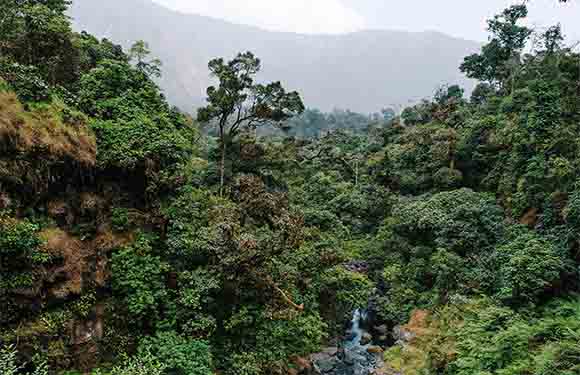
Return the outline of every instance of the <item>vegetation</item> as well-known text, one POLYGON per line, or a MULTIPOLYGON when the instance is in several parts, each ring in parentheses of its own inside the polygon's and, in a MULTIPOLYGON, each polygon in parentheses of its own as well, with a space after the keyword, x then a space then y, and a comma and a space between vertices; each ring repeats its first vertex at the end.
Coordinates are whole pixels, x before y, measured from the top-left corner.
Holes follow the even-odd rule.
POLYGON ((137 41, 127 54, 112 42, 73 32, 65 14, 69 1, 0 1, 0 149, 0 236, 0 372, 10 374, 84 373, 145 375, 286 374, 295 372, 298 362, 338 338, 354 309, 370 307, 377 324, 413 333, 408 343, 389 347, 384 357, 390 368, 410 374, 577 374, 580 370, 580 299, 578 234, 580 230, 580 142, 580 55, 564 45, 559 26, 537 33, 521 24, 527 13, 525 5, 514 5, 489 21, 490 40, 478 54, 467 56, 460 70, 481 82, 468 99, 458 85, 442 86, 430 100, 426 99, 396 115, 390 110, 369 116, 338 110, 328 114, 305 109, 298 92, 287 92, 280 83, 260 84, 253 82, 262 62, 248 51, 229 61, 215 59, 208 64, 218 83, 207 90, 208 102, 195 120, 169 105, 154 80, 163 72, 144 41, 137 41), (533 38, 533 49, 524 53, 533 38))

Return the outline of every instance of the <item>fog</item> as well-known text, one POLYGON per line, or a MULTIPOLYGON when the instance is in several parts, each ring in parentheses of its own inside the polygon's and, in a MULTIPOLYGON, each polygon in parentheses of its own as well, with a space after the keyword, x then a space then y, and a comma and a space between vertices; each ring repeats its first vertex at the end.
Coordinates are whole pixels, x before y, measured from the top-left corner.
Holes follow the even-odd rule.
MULTIPOLYGON (((486 20, 516 1, 510 0, 436 0, 408 0, 404 1, 382 0, 207 0, 154 0, 159 3, 176 10, 204 15, 237 23, 256 26, 270 30, 303 33, 342 33, 365 29, 379 29, 413 31, 433 30, 470 40, 484 41, 487 37, 486 29, 486 20)), ((580 3, 573 1, 567 4, 561 4, 554 0, 534 0, 529 3, 530 12, 529 24, 539 28, 561 23, 568 37, 569 43, 580 39, 580 3)))

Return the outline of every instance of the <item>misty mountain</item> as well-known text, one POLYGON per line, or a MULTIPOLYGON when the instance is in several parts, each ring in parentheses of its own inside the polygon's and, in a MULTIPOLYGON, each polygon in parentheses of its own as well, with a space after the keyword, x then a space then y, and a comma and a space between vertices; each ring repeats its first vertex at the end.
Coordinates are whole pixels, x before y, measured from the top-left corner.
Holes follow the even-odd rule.
POLYGON ((306 106, 329 110, 336 107, 365 112, 377 111, 383 107, 407 104, 412 101, 431 96, 437 87, 443 84, 459 83, 469 89, 473 84, 459 73, 458 67, 464 56, 479 49, 478 43, 455 38, 434 32, 366 31, 342 35, 307 35, 266 31, 252 27, 233 24, 217 19, 171 11, 148 0, 75 0, 70 13, 77 31, 85 30, 99 37, 106 37, 126 47, 141 39, 148 41, 155 56, 163 61, 163 76, 160 83, 170 101, 182 109, 189 111, 203 103, 206 88, 211 82, 207 68, 208 60, 217 57, 231 58, 238 52, 250 50, 263 60, 263 69, 260 78, 264 80, 280 80, 289 89, 298 90, 303 96, 306 106))

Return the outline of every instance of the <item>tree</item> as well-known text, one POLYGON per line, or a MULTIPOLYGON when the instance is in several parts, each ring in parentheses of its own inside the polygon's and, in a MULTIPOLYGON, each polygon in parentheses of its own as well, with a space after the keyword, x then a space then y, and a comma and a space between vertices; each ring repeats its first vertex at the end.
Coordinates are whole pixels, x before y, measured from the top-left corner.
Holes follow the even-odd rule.
POLYGON ((161 77, 161 67, 162 63, 159 59, 155 59, 149 60, 147 59, 151 53, 148 43, 142 40, 139 40, 132 45, 129 52, 129 56, 131 61, 135 61, 136 67, 142 72, 151 77, 161 77))
POLYGON ((512 74, 514 65, 519 65, 520 61, 520 54, 533 30, 523 26, 517 25, 519 21, 527 16, 528 12, 527 8, 525 4, 511 6, 489 21, 488 19, 488 29, 492 34, 490 42, 483 47, 480 54, 474 54, 466 57, 459 69, 469 77, 480 80, 503 87, 512 74))
POLYGON ((517 304, 534 303, 542 293, 549 291, 560 278, 560 273, 564 268, 564 264, 555 245, 548 240, 531 231, 517 228, 513 239, 497 249, 499 265, 499 289, 498 296, 507 303, 517 304))
POLYGON ((219 133, 221 153, 220 170, 220 194, 223 192, 227 146, 243 129, 254 129, 262 125, 270 123, 279 124, 283 121, 303 112, 305 108, 300 95, 296 92, 286 92, 280 82, 273 82, 266 85, 254 83, 254 76, 261 70, 261 61, 249 52, 239 54, 232 60, 226 63, 222 58, 211 60, 208 64, 211 74, 219 80, 219 87, 211 86, 207 89, 207 106, 199 109, 198 114, 198 121, 205 123, 216 122, 219 133))
POLYGON ((66 0, 0 0, 0 56, 6 57, 20 64, 36 66, 43 73, 43 78, 53 84, 69 84, 77 78, 76 69, 77 50, 73 46, 73 34, 69 19, 65 13, 71 2, 66 0))

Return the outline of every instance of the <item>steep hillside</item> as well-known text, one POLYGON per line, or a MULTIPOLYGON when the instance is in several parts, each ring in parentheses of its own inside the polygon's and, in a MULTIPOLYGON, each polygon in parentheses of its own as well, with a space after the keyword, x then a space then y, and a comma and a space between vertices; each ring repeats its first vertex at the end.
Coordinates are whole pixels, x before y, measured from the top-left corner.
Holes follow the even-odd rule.
POLYGON ((470 87, 470 83, 456 69, 464 57, 478 49, 478 43, 453 38, 439 33, 414 33, 391 31, 368 31, 344 35, 304 35, 270 32, 195 15, 180 14, 157 5, 148 0, 122 0, 84 1, 74 0, 71 12, 76 30, 84 30, 101 37, 105 36, 127 47, 136 40, 143 39, 149 42, 153 51, 164 63, 164 75, 161 84, 171 102, 186 110, 201 104, 210 79, 206 67, 207 61, 217 56, 230 57, 243 50, 250 50, 264 60, 263 78, 267 80, 282 80, 290 89, 300 89, 308 106, 329 110, 335 107, 346 108, 363 112, 375 111, 394 104, 403 105, 424 97, 430 97, 437 86, 446 83, 457 83, 470 87))

